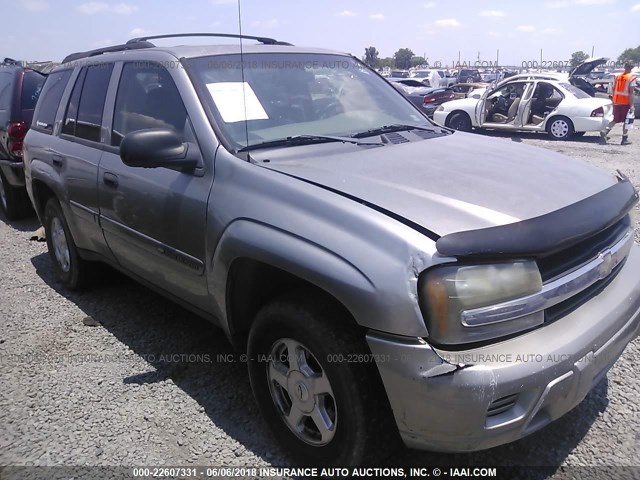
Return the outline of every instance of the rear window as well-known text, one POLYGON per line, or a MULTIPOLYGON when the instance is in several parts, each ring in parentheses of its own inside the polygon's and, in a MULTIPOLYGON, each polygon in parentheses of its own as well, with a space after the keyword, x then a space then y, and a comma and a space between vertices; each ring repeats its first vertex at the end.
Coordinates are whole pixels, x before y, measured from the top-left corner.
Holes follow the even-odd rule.
POLYGON ((4 72, 0 71, 0 111, 9 110, 9 106, 11 100, 12 82, 13 75, 8 72, 4 72))
POLYGON ((46 78, 46 76, 34 71, 27 70, 24 73, 21 98, 21 106, 22 110, 31 110, 35 109, 36 104, 46 78))
POLYGON ((71 75, 72 70, 65 70, 52 73, 47 78, 40 94, 40 100, 37 104, 32 126, 34 128, 51 132, 53 131, 53 125, 61 98, 71 75))
POLYGON ((581 99, 584 98, 590 98, 592 97, 579 88, 567 83, 561 83, 560 85, 566 90, 573 94, 576 97, 581 99))

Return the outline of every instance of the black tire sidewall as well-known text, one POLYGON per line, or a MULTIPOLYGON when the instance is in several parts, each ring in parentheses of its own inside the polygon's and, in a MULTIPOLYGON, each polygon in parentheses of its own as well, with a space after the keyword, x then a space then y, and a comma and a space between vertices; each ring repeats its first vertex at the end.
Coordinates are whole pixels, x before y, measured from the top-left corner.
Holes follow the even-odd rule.
POLYGON ((469 116, 465 113, 461 112, 457 112, 452 114, 449 121, 449 127, 454 129, 454 130, 466 132, 470 131, 472 126, 469 116), (462 128, 456 128, 452 126, 453 122, 454 124, 459 117, 462 123, 462 128))
POLYGON ((78 287, 80 275, 79 269, 80 263, 77 250, 69 229, 67 222, 60 205, 56 199, 50 199, 45 206, 44 217, 44 223, 48 252, 59 280, 67 287, 73 289, 78 287), (69 250, 70 266, 69 271, 65 272, 61 267, 55 255, 52 243, 51 224, 55 217, 59 218, 65 233, 67 244, 69 250))
POLYGON ((4 213, 7 219, 11 221, 18 220, 25 216, 29 206, 25 201, 26 191, 22 192, 18 189, 10 184, 4 174, 0 170, 0 180, 2 183, 4 188, 7 206, 5 208, 0 199, 0 208, 4 213))
POLYGON ((344 362, 338 363, 329 360, 329 356, 335 353, 349 354, 341 350, 344 346, 334 344, 322 327, 318 325, 318 319, 301 310, 298 318, 292 318, 296 307, 277 304, 267 308, 260 313, 252 330, 249 341, 249 371, 252 388, 261 411, 267 423, 278 439, 295 459, 306 465, 329 466, 345 466, 358 464, 365 455, 367 417, 363 403, 367 399, 358 383, 361 366, 344 362), (333 390, 337 411, 337 420, 335 436, 329 444, 320 447, 309 445, 298 439, 285 423, 272 399, 266 373, 267 365, 266 361, 259 361, 259 355, 268 355, 274 342, 283 338, 292 338, 306 347, 314 356, 326 374, 333 390))

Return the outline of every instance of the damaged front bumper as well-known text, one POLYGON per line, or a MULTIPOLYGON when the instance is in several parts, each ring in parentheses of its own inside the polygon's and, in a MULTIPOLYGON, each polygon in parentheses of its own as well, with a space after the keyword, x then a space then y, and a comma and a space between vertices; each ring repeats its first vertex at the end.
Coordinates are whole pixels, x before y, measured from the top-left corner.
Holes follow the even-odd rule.
POLYGON ((575 407, 604 376, 622 353, 627 344, 637 336, 640 323, 640 279, 636 274, 640 269, 640 248, 634 247, 621 271, 602 292, 564 317, 527 334, 496 344, 472 350, 454 351, 437 350, 422 339, 402 337, 370 331, 366 339, 375 358, 402 438, 408 447, 438 451, 471 451, 489 448, 519 439, 543 427, 575 407))

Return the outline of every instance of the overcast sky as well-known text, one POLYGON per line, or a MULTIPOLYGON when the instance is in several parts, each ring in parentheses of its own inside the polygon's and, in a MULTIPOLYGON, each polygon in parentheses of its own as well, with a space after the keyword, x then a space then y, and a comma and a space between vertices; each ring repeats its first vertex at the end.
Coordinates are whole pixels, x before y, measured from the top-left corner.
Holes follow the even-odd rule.
MULTIPOLYGON (((343 51, 362 57, 367 46, 376 46, 381 57, 390 56, 399 48, 408 47, 417 55, 426 55, 432 63, 438 60, 445 64, 459 60, 474 62, 478 60, 495 61, 499 49, 499 64, 519 65, 524 61, 540 60, 541 48, 544 61, 567 61, 573 51, 580 50, 615 59, 625 48, 640 46, 640 0, 537 0, 533 1, 481 0, 430 1, 352 0, 241 0, 243 33, 273 37, 299 45, 322 47, 343 51)), ((69 53, 122 42, 141 34, 207 31, 238 33, 238 0, 194 0, 172 1, 137 0, 113 1, 37 0, 3 0, 0 30, 0 58, 9 57, 25 60, 60 60, 69 53)), ((187 43, 173 39, 172 44, 187 43)))

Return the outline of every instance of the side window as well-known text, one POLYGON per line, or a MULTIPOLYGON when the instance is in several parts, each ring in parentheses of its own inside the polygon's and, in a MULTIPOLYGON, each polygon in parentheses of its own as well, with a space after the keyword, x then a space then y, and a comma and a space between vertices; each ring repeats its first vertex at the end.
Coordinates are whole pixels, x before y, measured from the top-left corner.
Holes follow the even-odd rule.
POLYGON ((551 103, 556 105, 560 103, 563 99, 563 95, 559 92, 559 90, 554 87, 553 88, 553 92, 550 98, 551 103))
POLYGON ((13 77, 11 73, 7 72, 0 72, 0 111, 9 110, 11 97, 12 85, 13 84, 12 79, 13 77))
POLYGON ((83 84, 79 102, 74 136, 92 141, 99 142, 103 111, 108 87, 113 68, 113 64, 88 66, 83 84))
POLYGON ((21 97, 21 106, 22 110, 33 110, 35 107, 45 81, 46 76, 35 71, 25 71, 23 77, 21 97))
POLYGON ((77 117, 79 101, 87 69, 83 68, 77 78, 71 94, 70 99, 65 116, 63 120, 62 130, 61 133, 71 135, 75 135, 76 129, 77 117))
POLYGON ((168 71, 160 65, 148 62, 143 63, 128 63, 124 65, 117 92, 112 129, 111 142, 112 146, 119 146, 123 139, 127 134, 137 130, 153 128, 172 128, 184 138, 187 118, 187 113, 177 88, 168 71))
POLYGON ((72 70, 65 70, 52 73, 48 76, 43 88, 36 106, 33 121, 33 126, 46 131, 52 132, 56 114, 62 95, 71 75, 72 70))

